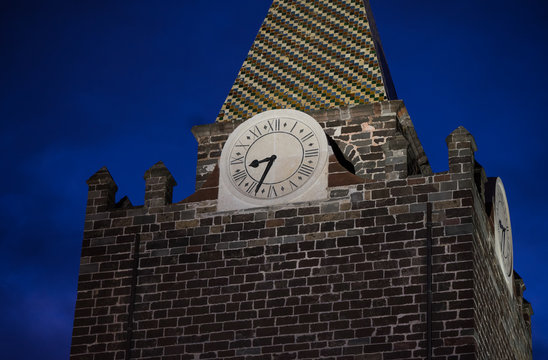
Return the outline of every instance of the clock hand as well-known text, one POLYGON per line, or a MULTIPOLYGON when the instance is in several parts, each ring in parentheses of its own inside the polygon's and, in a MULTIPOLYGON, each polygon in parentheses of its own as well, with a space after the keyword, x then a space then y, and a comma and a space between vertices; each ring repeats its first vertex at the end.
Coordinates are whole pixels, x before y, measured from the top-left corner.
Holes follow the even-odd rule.
MULTIPOLYGON (((254 168, 256 168, 258 167, 260 163, 266 162, 271 160, 272 157, 267 157, 267 158, 260 160, 261 161, 255 159, 248 165, 254 168)), ((276 156, 274 155, 273 155, 274 157, 276 156)))
POLYGON ((267 158, 264 159, 259 162, 269 161, 255 190, 255 193, 256 195, 259 190, 259 189, 263 183, 264 180, 272 165, 274 161, 277 157, 276 155, 272 155, 271 157, 267 158))
POLYGON ((506 235, 506 229, 504 229, 502 236, 501 250, 503 257, 507 257, 505 256, 506 250, 506 238, 505 233, 506 235))
POLYGON ((499 227, 504 231, 506 231, 506 226, 505 228, 500 220, 499 221, 499 227))

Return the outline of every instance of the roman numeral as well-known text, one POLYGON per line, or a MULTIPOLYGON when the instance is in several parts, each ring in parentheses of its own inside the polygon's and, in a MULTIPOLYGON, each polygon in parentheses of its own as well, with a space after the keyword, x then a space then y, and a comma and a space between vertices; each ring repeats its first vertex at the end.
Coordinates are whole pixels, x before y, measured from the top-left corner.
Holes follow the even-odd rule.
POLYGON ((262 134, 260 130, 256 125, 254 128, 255 132, 251 129, 249 130, 251 134, 257 138, 261 136, 262 134))
POLYGON ((271 131, 279 131, 280 129, 280 119, 276 119, 272 120, 268 120, 267 122, 269 127, 271 131))
POLYGON ((268 192, 268 197, 273 197, 271 196, 277 197, 277 193, 274 186, 270 186, 268 192))
POLYGON ((249 146, 251 145, 247 145, 240 143, 242 142, 238 142, 235 146, 236 147, 240 147, 244 148, 244 151, 247 151, 247 148, 251 147, 249 146))
POLYGON ((299 187, 298 186, 290 180, 289 181, 289 182, 293 191, 294 187, 295 189, 299 187))
POLYGON ((310 150, 305 150, 304 156, 307 157, 314 157, 319 155, 319 149, 308 149, 310 150))
POLYGON ((246 179, 247 175, 245 171, 241 171, 237 172, 236 171, 233 175, 232 173, 233 180, 238 183, 238 186, 240 186, 242 182, 246 179))
POLYGON ((234 165, 243 164, 244 160, 244 156, 242 155, 243 156, 236 157, 231 159, 231 165, 234 165))
POLYGON ((311 132, 309 133, 302 138, 301 139, 302 141, 306 141, 312 137, 314 135, 313 132, 311 132))
POLYGON ((302 164, 298 171, 298 173, 305 176, 309 176, 313 173, 314 169, 314 168, 308 165, 304 164, 302 164))
POLYGON ((250 194, 251 193, 252 193, 255 188, 257 184, 256 182, 252 182, 252 183, 246 190, 246 192, 250 194))
POLYGON ((290 132, 294 132, 293 131, 295 128, 297 124, 297 122, 295 122, 295 123, 291 129, 290 132))

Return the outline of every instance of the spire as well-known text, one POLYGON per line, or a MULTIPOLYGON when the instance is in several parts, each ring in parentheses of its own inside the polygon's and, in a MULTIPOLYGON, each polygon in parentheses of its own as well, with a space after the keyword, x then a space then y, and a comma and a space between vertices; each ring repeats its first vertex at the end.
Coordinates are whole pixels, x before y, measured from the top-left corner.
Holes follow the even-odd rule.
POLYGON ((396 99, 396 95, 373 20, 368 0, 274 0, 268 13, 217 118, 217 122, 245 120, 265 110, 287 108, 305 111, 396 99))

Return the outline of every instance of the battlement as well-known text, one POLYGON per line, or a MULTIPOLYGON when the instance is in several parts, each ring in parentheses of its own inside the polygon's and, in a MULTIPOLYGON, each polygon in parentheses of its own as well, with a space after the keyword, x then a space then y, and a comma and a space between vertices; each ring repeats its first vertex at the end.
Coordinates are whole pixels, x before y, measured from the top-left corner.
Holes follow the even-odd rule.
POLYGON ((469 131, 460 126, 447 137, 449 171, 433 174, 402 101, 385 102, 312 112, 331 140, 327 199, 241 210, 218 212, 216 207, 219 176, 217 164, 224 142, 239 123, 219 123, 192 128, 198 142, 197 192, 183 200, 172 204, 172 191, 177 182, 161 161, 145 172, 145 205, 135 206, 126 198, 114 203, 117 186, 105 167, 88 179, 89 192, 78 290, 71 359, 96 357, 146 359, 175 357, 239 359, 272 358, 346 358, 359 355, 399 359, 424 358, 427 352, 427 322, 432 326, 432 350, 437 356, 526 359, 531 358, 530 305, 523 297, 524 282, 514 273, 513 292, 509 292, 495 255, 493 208, 486 205, 486 174, 473 156, 478 147, 469 131), (427 261, 431 261, 432 314, 429 321, 427 261))
MULTIPOLYGON (((331 159, 329 186, 346 185, 350 183, 385 181, 404 179, 410 176, 424 176, 433 174, 403 101, 397 100, 311 112, 310 114, 319 122, 329 139, 331 159)), ((198 143, 198 160, 196 182, 196 192, 179 203, 184 203, 215 199, 218 186, 218 164, 223 146, 229 134, 244 121, 237 121, 193 126, 192 131, 198 143)), ((447 137, 449 173, 473 174, 479 192, 484 200, 485 171, 475 160, 473 154, 477 149, 474 138, 465 128, 459 127, 447 137)), ((173 191, 176 181, 161 161, 146 171, 145 207, 156 207, 171 204, 173 191)), ((92 205, 100 204, 112 208, 132 206, 128 198, 123 198, 118 204, 114 204, 114 196, 118 189, 107 168, 103 167, 88 180, 91 199, 99 198, 92 205), (97 183, 105 192, 97 193, 96 180, 101 179, 102 183, 97 183)))

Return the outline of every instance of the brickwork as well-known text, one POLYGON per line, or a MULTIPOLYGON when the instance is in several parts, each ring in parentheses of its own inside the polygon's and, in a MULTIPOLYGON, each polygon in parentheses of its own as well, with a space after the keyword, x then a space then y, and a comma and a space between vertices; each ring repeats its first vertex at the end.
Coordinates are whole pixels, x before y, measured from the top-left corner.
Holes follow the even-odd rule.
POLYGON ((75 358, 120 358, 124 356, 124 345, 126 341, 127 313, 131 284, 132 245, 141 227, 135 224, 133 219, 112 217, 115 212, 114 196, 117 188, 107 169, 103 168, 88 180, 89 189, 78 285, 71 354, 89 354, 75 358))
MULTIPOLYGON (((492 258, 494 253, 493 244, 489 241, 489 237, 478 231, 478 241, 474 242, 473 254, 474 268, 474 292, 478 310, 475 314, 475 322, 477 326, 478 350, 478 359, 532 359, 531 349, 530 306, 523 298, 522 289, 523 282, 518 279, 515 280, 515 293, 510 293, 498 265, 493 261, 485 261, 485 259, 492 258)), ((489 219, 482 208, 476 210, 474 220, 477 229, 489 228, 489 219)), ((474 202, 478 205, 483 204, 480 200, 474 202)))
POLYGON ((465 129, 459 128, 448 137, 449 172, 432 174, 402 102, 396 101, 312 113, 357 171, 353 175, 331 155, 329 170, 329 200, 227 212, 216 212, 217 162, 224 142, 237 123, 214 124, 193 129, 199 143, 197 192, 179 203, 171 204, 173 178, 161 163, 146 172, 145 206, 134 207, 126 199, 114 204, 115 184, 105 168, 91 177, 76 308, 71 359, 421 359, 426 358, 426 309, 427 203, 432 203, 433 321, 433 353, 435 359, 531 359, 530 309, 522 297, 522 281, 516 279, 516 294, 510 294, 499 271, 492 246, 492 226, 483 201, 482 171, 474 160, 475 142, 465 129))

